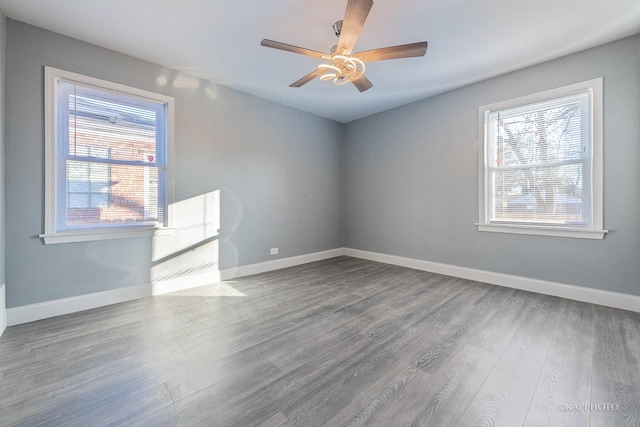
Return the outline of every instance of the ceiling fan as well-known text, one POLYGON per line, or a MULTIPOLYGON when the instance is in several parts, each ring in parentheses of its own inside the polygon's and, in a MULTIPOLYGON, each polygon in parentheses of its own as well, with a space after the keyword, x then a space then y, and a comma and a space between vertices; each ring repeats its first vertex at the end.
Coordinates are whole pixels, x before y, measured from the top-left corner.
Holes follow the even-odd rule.
POLYGON ((373 4, 373 0, 348 0, 343 20, 336 22, 333 26, 335 34, 339 37, 338 44, 332 47, 329 54, 267 39, 261 41, 262 46, 273 48, 323 59, 331 62, 320 64, 317 69, 291 84, 290 87, 299 87, 318 77, 322 80, 333 80, 334 84, 341 85, 351 83, 362 93, 374 86, 364 74, 365 70, 365 63, 382 60, 424 56, 426 52, 428 43, 425 41, 352 53, 355 44, 373 4))

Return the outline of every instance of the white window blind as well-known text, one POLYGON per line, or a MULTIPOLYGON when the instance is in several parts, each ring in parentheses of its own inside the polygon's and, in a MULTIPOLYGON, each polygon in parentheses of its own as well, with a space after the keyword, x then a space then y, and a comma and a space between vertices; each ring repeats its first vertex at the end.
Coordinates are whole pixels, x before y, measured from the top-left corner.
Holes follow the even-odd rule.
POLYGON ((590 129, 589 96, 587 92, 575 95, 501 111, 490 112, 488 118, 488 162, 489 218, 491 222, 523 222, 547 224, 589 224, 589 206, 590 180, 588 176, 590 153, 589 135, 590 129))
POLYGON ((107 233, 113 229, 139 225, 166 226, 168 218, 167 161, 170 99, 159 95, 144 96, 146 92, 59 70, 47 68, 49 103, 47 120, 53 122, 52 138, 48 142, 48 177, 55 182, 48 182, 47 220, 44 238, 53 234, 89 230, 107 233))
MULTIPOLYGON (((484 143, 481 197, 481 225, 529 226, 550 229, 554 228, 594 230, 602 228, 601 209, 601 136, 594 139, 594 128, 601 132, 601 123, 593 121, 599 116, 594 113, 594 90, 588 83, 573 86, 480 108, 484 119, 484 143), (594 164, 598 167, 594 177, 594 164)), ((601 113, 601 82, 597 108, 601 113)))
POLYGON ((59 230, 81 227, 163 222, 162 196, 159 192, 159 187, 164 187, 165 164, 164 135, 165 124, 164 104, 80 85, 58 79, 57 88, 58 169, 64 176, 59 180, 65 184, 66 197, 60 197, 58 205, 59 230))

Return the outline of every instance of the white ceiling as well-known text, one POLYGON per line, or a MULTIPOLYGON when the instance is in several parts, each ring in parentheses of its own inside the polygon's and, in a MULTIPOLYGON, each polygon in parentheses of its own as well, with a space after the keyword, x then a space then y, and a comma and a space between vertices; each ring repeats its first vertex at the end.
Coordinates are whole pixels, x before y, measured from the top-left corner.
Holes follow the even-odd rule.
POLYGON ((425 57, 368 63, 366 74, 375 86, 361 94, 352 85, 340 86, 315 80, 300 88, 289 88, 289 84, 315 69, 322 60, 259 46, 261 39, 266 38, 325 52, 338 41, 331 28, 333 23, 343 17, 347 0, 101 0, 0 0, 6 15, 11 18, 143 59, 186 73, 344 123, 474 82, 611 41, 640 32, 640 0, 408 0, 402 1, 376 0, 355 47, 357 51, 427 40, 430 46, 425 57))

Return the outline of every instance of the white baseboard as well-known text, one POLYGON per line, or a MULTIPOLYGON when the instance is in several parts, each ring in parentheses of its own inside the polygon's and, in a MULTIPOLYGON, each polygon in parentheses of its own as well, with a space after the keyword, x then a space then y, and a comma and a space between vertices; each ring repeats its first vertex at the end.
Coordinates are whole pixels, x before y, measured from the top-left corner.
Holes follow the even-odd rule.
POLYGON ((337 248, 330 250, 291 257, 285 258, 259 263, 236 267, 236 268, 225 269, 220 271, 221 280, 230 280, 235 278, 247 276, 271 271, 290 267, 331 258, 344 255, 344 248, 337 248))
MULTIPOLYGON (((11 308, 6 310, 6 325, 11 326, 63 315, 113 304, 190 288, 217 283, 221 281, 289 267, 339 256, 344 254, 344 248, 330 250, 237 267, 235 268, 176 278, 151 284, 146 284, 114 289, 107 291, 82 295, 11 308)), ((4 295, 2 287, 2 299, 4 295)))
POLYGON ((1 337, 7 326, 7 316, 6 305, 5 290, 5 286, 3 283, 0 287, 0 335, 1 337))
POLYGON ((543 294, 632 311, 640 313, 640 297, 632 295, 559 283, 469 268, 378 253, 354 249, 344 248, 344 255, 400 266, 481 282, 543 294))
POLYGON ((638 312, 640 312, 640 297, 631 295, 504 274, 409 258, 347 248, 338 248, 330 250, 286 258, 191 276, 176 278, 161 282, 120 288, 107 291, 71 297, 6 309, 5 304, 5 285, 0 286, 0 336, 6 327, 132 300, 219 282, 221 280, 227 280, 299 265, 344 255, 389 264, 523 290, 638 312))
POLYGON ((8 326, 12 326, 90 309, 146 297, 152 294, 152 286, 148 284, 142 285, 132 286, 94 293, 59 299, 21 306, 7 309, 8 322, 8 326))

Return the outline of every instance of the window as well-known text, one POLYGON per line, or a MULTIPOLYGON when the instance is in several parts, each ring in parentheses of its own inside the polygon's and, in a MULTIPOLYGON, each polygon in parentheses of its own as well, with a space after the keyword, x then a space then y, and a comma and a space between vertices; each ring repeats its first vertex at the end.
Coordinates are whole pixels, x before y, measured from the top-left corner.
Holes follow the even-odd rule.
POLYGON ((602 199, 602 79, 596 79, 516 99, 480 107, 480 117, 482 141, 480 176, 480 213, 479 230, 513 233, 601 239, 606 232, 603 228, 602 199))
POLYGON ((169 216, 168 168, 167 162, 171 139, 173 99, 165 96, 64 71, 45 67, 46 174, 45 232, 42 236, 47 244, 151 235, 154 229, 168 226, 169 216))

